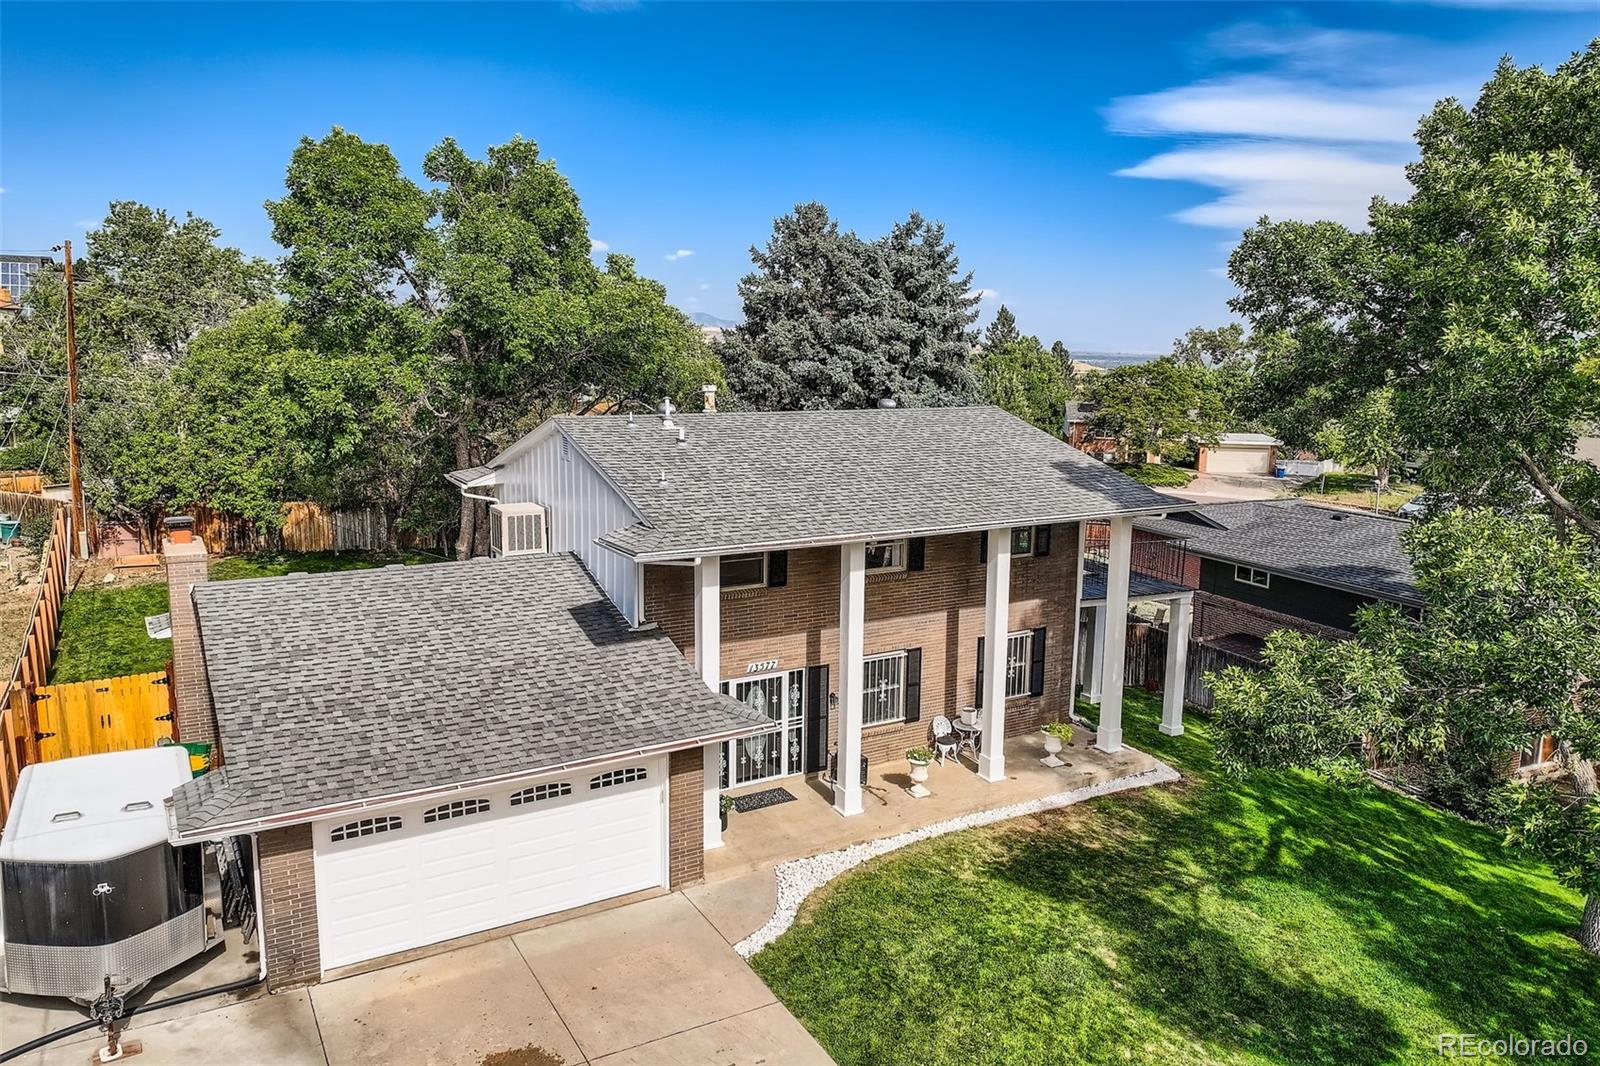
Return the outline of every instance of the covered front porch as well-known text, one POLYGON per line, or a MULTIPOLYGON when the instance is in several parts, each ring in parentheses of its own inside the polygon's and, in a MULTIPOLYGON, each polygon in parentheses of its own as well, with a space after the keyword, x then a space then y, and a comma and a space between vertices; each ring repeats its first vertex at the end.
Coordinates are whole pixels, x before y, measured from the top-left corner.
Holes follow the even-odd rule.
POLYGON ((1060 752, 1063 767, 1045 767, 1044 734, 1035 732, 1009 738, 1004 745, 1006 774, 999 781, 981 778, 971 757, 930 765, 927 786, 933 794, 921 799, 910 796, 910 766, 905 760, 871 765, 862 789, 862 809, 858 817, 840 818, 834 807, 834 789, 819 776, 797 776, 727 792, 735 798, 781 786, 796 799, 731 816, 720 847, 705 852, 705 876, 709 882, 732 877, 792 859, 807 857, 975 813, 1033 800, 1152 769, 1157 763, 1150 756, 1128 747, 1109 754, 1094 747, 1094 730, 1078 725, 1072 742, 1060 752))

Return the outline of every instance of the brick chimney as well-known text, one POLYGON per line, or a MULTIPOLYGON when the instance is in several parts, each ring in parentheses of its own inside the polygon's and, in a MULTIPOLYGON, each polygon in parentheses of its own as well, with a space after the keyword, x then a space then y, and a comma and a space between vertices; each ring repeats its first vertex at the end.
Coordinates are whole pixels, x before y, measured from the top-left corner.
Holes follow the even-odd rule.
POLYGON ((717 409, 716 406, 716 400, 717 386, 713 384, 706 384, 702 386, 702 390, 704 405, 704 411, 708 413, 715 413, 717 409))
MULTIPOLYGON (((211 693, 202 653, 201 638, 192 593, 193 587, 208 580, 208 554, 204 541, 193 536, 193 518, 181 516, 164 520, 167 532, 162 545, 169 595, 172 641, 174 695, 178 736, 181 741, 218 743, 217 730, 211 693)), ((213 752, 213 764, 220 763, 220 752, 213 752)))

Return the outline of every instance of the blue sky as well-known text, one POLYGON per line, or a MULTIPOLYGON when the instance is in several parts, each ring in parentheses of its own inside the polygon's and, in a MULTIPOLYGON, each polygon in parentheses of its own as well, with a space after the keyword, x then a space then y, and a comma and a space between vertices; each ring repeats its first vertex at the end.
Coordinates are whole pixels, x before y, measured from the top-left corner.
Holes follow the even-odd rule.
POLYGON ((913 209, 945 222, 989 309, 1004 300, 1027 330, 1083 350, 1164 350, 1188 326, 1227 321, 1224 260, 1241 227, 1260 213, 1360 221, 1372 193, 1402 194, 1414 120, 1440 95, 1473 95, 1502 53, 1551 67, 1600 31, 1597 4, 1452 4, 783 5, 591 4, 0 4, 0 247, 33 250, 81 235, 119 197, 211 218, 229 241, 259 255, 276 256, 261 202, 277 195, 295 141, 337 125, 389 145, 414 175, 427 148, 449 134, 474 153, 519 133, 539 142, 577 187, 596 240, 635 257, 684 309, 738 318, 737 281, 776 217, 801 200, 823 200, 848 227, 874 236, 913 209))

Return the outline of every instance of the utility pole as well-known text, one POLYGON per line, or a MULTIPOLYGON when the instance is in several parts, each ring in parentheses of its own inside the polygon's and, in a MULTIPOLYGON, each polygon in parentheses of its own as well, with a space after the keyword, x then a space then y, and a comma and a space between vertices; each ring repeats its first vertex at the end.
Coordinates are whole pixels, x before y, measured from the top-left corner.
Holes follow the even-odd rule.
POLYGON ((81 474, 79 444, 76 429, 76 408, 78 400, 77 350, 76 346, 72 250, 71 241, 66 240, 64 245, 65 317, 67 374, 67 401, 66 408, 69 478, 72 526, 76 534, 79 558, 88 559, 88 540, 81 474))

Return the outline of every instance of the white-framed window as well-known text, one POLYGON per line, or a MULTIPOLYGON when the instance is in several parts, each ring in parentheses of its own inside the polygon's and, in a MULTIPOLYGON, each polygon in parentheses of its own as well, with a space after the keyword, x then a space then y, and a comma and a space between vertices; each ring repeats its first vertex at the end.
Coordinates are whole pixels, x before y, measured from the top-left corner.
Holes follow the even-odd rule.
POLYGON ((1033 635, 1032 630, 1009 634, 1007 642, 1006 677, 1005 697, 1010 698, 1030 695, 1030 674, 1032 658, 1033 635))
POLYGON ((865 547, 865 572, 872 573, 898 572, 906 569, 907 540, 903 539, 868 541, 865 547))
POLYGON ((487 812, 490 808, 489 800, 484 797, 454 801, 431 808, 424 812, 423 819, 424 824, 440 822, 487 812))
POLYGON ((1270 574, 1262 569, 1245 566, 1235 566, 1234 576, 1236 581, 1262 588, 1268 588, 1270 584, 1270 574))
POLYGON ((1011 554, 1013 558, 1031 556, 1034 552, 1035 531, 1033 527, 1014 527, 1011 536, 1011 554))
POLYGON ((904 651, 863 658, 863 690, 862 709, 864 726, 904 720, 905 714, 905 679, 906 655, 904 651))
POLYGON ((767 556, 765 552, 723 555, 720 561, 720 584, 723 591, 765 586, 767 582, 767 556))
POLYGON ((569 796, 572 792, 572 785, 566 781, 540 784, 520 790, 511 796, 509 802, 511 807, 569 796))
POLYGON ((381 816, 358 820, 335 827, 330 834, 331 840, 336 843, 351 839, 379 834, 400 829, 403 821, 397 816, 381 816))
POLYGON ((647 770, 643 767, 629 767, 623 769, 607 771, 592 778, 589 785, 591 790, 595 790, 647 779, 647 770))

